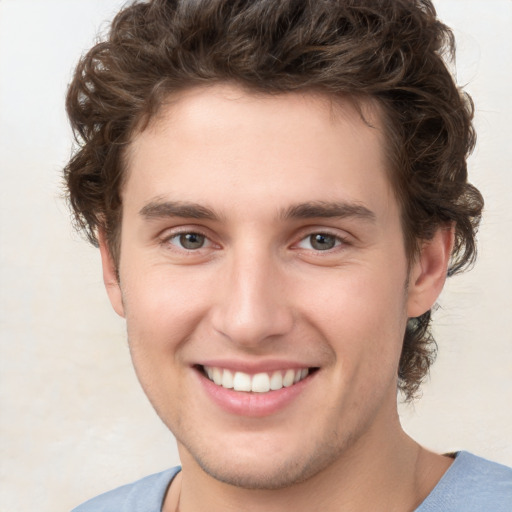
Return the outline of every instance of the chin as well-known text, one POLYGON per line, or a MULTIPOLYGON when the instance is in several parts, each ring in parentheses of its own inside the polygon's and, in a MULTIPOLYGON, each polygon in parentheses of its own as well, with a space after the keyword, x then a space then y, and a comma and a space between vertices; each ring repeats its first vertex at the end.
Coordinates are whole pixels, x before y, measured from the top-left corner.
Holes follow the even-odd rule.
POLYGON ((256 490, 274 490, 286 488, 306 481, 325 470, 339 459, 344 447, 330 445, 326 443, 320 446, 312 444, 307 447, 307 451, 298 452, 297 450, 290 454, 276 453, 272 456, 255 448, 252 452, 247 450, 243 453, 227 450, 222 453, 213 450, 199 453, 188 450, 195 461, 206 474, 218 481, 240 488, 256 490), (236 457, 232 457, 233 453, 236 453, 236 457))

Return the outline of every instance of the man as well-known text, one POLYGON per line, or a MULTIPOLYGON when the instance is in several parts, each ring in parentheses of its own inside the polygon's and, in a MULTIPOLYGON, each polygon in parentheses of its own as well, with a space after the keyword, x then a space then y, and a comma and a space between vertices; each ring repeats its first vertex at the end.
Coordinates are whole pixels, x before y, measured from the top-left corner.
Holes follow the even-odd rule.
POLYGON ((440 56, 454 48, 450 30, 437 20, 430 1, 298 1, 159 0, 127 6, 114 20, 109 38, 97 45, 81 60, 68 93, 68 111, 80 145, 64 172, 77 222, 101 251, 105 285, 115 311, 126 319, 130 349, 137 375, 155 410, 176 437, 182 466, 95 498, 76 511, 320 510, 324 511, 509 510, 512 497, 512 471, 469 454, 440 455, 425 450, 402 431, 396 409, 397 389, 412 399, 433 360, 435 347, 430 331, 430 313, 447 276, 464 268, 475 259, 475 235, 483 204, 480 193, 467 182, 466 158, 474 144, 471 100, 458 90, 440 56))

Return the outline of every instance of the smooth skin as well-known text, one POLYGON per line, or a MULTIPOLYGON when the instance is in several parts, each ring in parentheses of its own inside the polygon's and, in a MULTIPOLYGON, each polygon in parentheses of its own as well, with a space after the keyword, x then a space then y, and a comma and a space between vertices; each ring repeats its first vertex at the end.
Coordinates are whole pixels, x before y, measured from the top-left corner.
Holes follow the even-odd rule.
POLYGON ((119 275, 102 236, 100 245, 107 291, 115 311, 126 318, 130 350, 138 378, 161 419, 176 436, 183 470, 168 494, 163 510, 198 511, 412 511, 422 502, 449 466, 451 459, 424 450, 402 431, 396 410, 397 370, 407 318, 421 315, 433 305, 443 286, 454 235, 449 227, 440 228, 410 265, 406 257, 398 204, 390 184, 378 108, 367 101, 361 104, 366 123, 350 101, 309 93, 291 93, 275 96, 257 95, 228 84, 191 89, 169 100, 145 130, 135 135, 127 153, 127 177, 122 192, 123 207, 119 275), (200 367, 205 361, 234 365, 294 364, 317 369, 303 384, 302 392, 278 411, 257 418, 230 413, 213 402, 204 387, 200 367))

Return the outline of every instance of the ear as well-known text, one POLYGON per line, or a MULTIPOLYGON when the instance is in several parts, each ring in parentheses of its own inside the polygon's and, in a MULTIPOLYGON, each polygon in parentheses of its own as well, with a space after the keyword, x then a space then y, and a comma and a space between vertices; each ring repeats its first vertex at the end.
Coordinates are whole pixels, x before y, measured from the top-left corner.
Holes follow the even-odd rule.
POLYGON ((454 240, 454 225, 446 225, 438 228, 432 239, 423 242, 420 252, 412 266, 409 277, 408 304, 407 314, 409 318, 418 317, 430 309, 434 304, 442 290, 446 279, 448 266, 453 248, 454 240))
POLYGON ((125 317, 121 290, 115 263, 114 261, 107 243, 105 234, 101 229, 98 234, 99 247, 101 256, 103 275, 103 279, 105 287, 111 303, 116 313, 122 317, 125 317))

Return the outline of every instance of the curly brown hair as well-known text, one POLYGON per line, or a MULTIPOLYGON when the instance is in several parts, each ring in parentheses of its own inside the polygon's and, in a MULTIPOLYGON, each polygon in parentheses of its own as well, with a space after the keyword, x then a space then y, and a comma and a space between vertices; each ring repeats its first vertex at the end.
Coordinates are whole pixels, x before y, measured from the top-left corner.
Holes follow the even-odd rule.
MULTIPOLYGON (((410 262, 414 259, 421 241, 428 240, 441 225, 454 225, 455 243, 448 275, 464 269, 473 262, 476 254, 475 236, 483 206, 482 196, 467 180, 466 158, 474 146, 473 105, 469 96, 457 87, 443 58, 455 55, 452 31, 438 20, 431 1, 427 0, 155 0, 147 2, 136 2, 122 10, 113 21, 109 35, 81 58, 67 94, 67 109, 78 145, 64 172, 69 201, 77 225, 96 246, 98 229, 104 232, 115 261, 119 262, 119 239, 122 203, 120 191, 123 183, 123 158, 134 131, 144 129, 168 95, 194 86, 219 82, 233 82, 249 90, 271 94, 308 90, 355 99, 371 98, 379 104, 385 127, 390 177, 401 208, 405 245, 410 262)), ((408 321, 399 367, 399 386, 408 400, 414 396, 434 359, 437 347, 430 331, 431 311, 408 321)))

